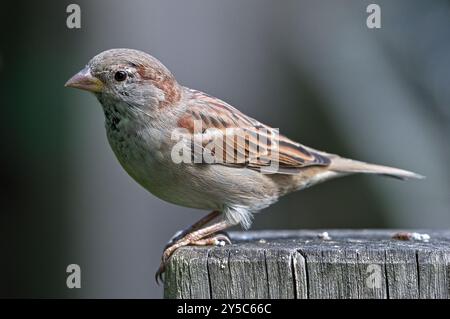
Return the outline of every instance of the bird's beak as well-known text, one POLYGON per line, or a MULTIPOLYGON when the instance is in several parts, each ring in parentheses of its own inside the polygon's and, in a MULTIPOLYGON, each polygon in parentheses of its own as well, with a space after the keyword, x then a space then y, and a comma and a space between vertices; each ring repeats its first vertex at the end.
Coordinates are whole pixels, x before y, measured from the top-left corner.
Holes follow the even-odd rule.
POLYGON ((97 78, 92 75, 89 67, 87 65, 85 68, 76 74, 65 83, 65 87, 69 87, 76 88, 89 91, 94 93, 102 91, 103 87, 103 83, 97 78))

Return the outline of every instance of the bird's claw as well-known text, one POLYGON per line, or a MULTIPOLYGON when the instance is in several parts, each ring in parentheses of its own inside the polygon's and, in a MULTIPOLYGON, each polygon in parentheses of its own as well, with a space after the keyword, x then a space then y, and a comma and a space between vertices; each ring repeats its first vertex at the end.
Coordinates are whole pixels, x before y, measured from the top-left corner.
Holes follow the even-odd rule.
POLYGON ((159 285, 160 282, 164 282, 163 275, 166 269, 166 267, 168 264, 169 259, 175 250, 176 249, 171 249, 172 246, 170 246, 165 248, 163 254, 161 258, 161 263, 156 273, 155 274, 155 279, 158 285, 159 285))
POLYGON ((161 283, 159 282, 163 283, 164 282, 163 273, 165 272, 165 268, 166 268, 164 263, 162 261, 156 273, 155 274, 155 280, 158 285, 161 283))
MULTIPOLYGON (((171 239, 164 249, 164 251, 161 259, 161 263, 155 275, 155 279, 157 283, 164 282, 163 275, 166 269, 166 267, 170 258, 177 248, 172 247, 178 244, 184 237, 174 240, 179 236, 181 232, 177 232, 171 239)), ((231 244, 231 241, 228 235, 224 232, 219 232, 208 237, 202 239, 191 241, 185 245, 190 245, 205 246, 209 245, 220 246, 224 246, 227 244, 231 244)))
POLYGON ((209 238, 215 242, 211 243, 217 246, 225 246, 226 244, 231 245, 232 243, 229 237, 225 232, 220 232, 222 233, 218 233, 211 237, 209 238))

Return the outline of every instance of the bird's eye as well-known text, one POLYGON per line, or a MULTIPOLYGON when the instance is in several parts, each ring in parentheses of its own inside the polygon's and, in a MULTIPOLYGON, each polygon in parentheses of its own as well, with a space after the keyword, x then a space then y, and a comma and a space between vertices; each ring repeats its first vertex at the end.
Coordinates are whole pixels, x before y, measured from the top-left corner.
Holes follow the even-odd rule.
POLYGON ((114 79, 119 82, 124 81, 127 77, 127 73, 124 71, 117 71, 114 76, 114 79))

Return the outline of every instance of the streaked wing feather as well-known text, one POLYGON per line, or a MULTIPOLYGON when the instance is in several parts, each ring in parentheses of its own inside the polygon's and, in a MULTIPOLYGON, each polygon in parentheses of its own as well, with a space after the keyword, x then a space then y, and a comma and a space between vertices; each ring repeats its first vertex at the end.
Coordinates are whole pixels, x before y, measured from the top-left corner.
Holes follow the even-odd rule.
POLYGON ((302 168, 310 166, 326 166, 330 164, 330 158, 291 140, 284 136, 278 135, 276 130, 245 115, 230 105, 218 99, 212 97, 202 92, 191 90, 191 95, 186 113, 178 121, 178 126, 188 130, 194 137, 194 143, 200 143, 200 147, 204 148, 211 144, 218 133, 225 134, 230 131, 239 129, 245 131, 245 139, 231 138, 225 138, 223 145, 216 145, 212 148, 215 155, 222 151, 223 157, 233 160, 219 164, 235 167, 245 167, 259 171, 266 166, 270 165, 269 159, 273 159, 271 155, 271 146, 278 145, 278 173, 285 174, 294 174, 302 168), (194 122, 201 125, 201 129, 195 131, 194 122))

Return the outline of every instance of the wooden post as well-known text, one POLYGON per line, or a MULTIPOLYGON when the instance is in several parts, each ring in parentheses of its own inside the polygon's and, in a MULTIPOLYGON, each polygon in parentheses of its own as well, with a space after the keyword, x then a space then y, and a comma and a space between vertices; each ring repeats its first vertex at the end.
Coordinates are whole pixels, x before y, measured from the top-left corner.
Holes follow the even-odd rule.
POLYGON ((300 231, 258 231, 229 233, 234 244, 222 247, 184 247, 175 252, 171 259, 166 274, 164 297, 171 298, 311 298, 450 298, 450 231, 413 231, 428 234, 430 239, 417 237, 408 239, 412 233, 401 235, 402 240, 392 238, 398 232, 394 230, 343 230, 329 231, 330 239, 320 235, 323 231, 300 231))

